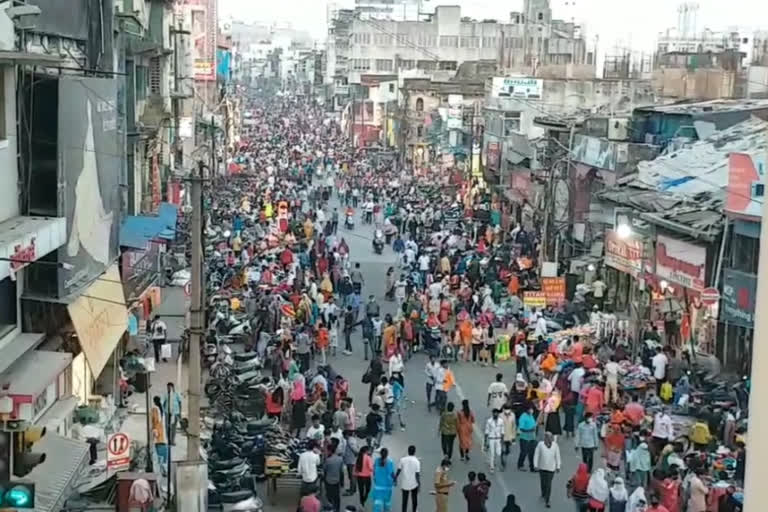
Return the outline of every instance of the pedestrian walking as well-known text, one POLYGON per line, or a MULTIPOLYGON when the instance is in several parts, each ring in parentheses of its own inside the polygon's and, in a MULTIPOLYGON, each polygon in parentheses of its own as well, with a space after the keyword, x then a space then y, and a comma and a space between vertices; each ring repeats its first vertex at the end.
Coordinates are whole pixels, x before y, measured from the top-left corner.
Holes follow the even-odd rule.
POLYGON ((501 462, 502 470, 506 468, 507 458, 511 452, 511 448, 517 437, 517 421, 510 405, 509 404, 505 404, 502 410, 501 418, 504 425, 504 430, 502 442, 502 449, 501 462))
POLYGON ((342 456, 344 464, 347 470, 347 475, 349 482, 349 488, 344 492, 344 496, 353 496, 356 491, 356 485, 357 481, 355 475, 355 466, 358 454, 360 451, 359 441, 352 430, 344 430, 343 435, 345 443, 344 450, 342 456))
POLYGON ((394 400, 393 407, 393 416, 396 415, 402 432, 405 431, 406 427, 404 420, 404 412, 406 407, 407 401, 405 389, 401 379, 393 379, 391 383, 394 400))
POLYGON ((467 512, 483 512, 483 504, 484 502, 482 494, 482 490, 477 479, 477 474, 473 471, 468 472, 468 483, 461 490, 467 504, 467 512))
POLYGON ((168 432, 168 444, 171 446, 175 446, 175 439, 177 426, 181 418, 182 401, 181 396, 178 392, 175 391, 175 387, 173 383, 169 382, 167 385, 167 394, 163 401, 163 409, 166 414, 166 425, 168 432))
POLYGON ((536 421, 533 415, 533 406, 529 404, 525 412, 521 414, 518 423, 518 434, 520 446, 519 451, 519 455, 517 465, 518 470, 524 470, 524 464, 527 458, 530 471, 534 472, 534 456, 536 445, 536 421))
POLYGON ((162 352, 167 340, 167 326, 163 320, 162 321, 159 315, 155 315, 151 327, 151 339, 154 351, 155 362, 158 363, 162 360, 163 362, 167 362, 167 357, 162 357, 162 352))
POLYGON ((359 502, 362 507, 366 506, 367 499, 371 489, 371 479, 373 472, 373 461, 369 453, 369 446, 364 446, 360 448, 355 465, 355 475, 357 479, 357 485, 359 496, 359 502))
POLYGON ((609 500, 609 512, 626 512, 629 496, 624 481, 621 477, 616 477, 612 485, 611 486, 609 500))
POLYGON ((591 475, 587 491, 589 497, 588 502, 588 508, 589 512, 599 512, 604 511, 609 498, 609 485, 605 476, 605 471, 603 468, 599 468, 591 475))
POLYGON ((453 402, 449 402, 447 405, 445 410, 441 414, 439 422, 438 431, 441 438, 441 445, 443 456, 449 460, 453 458, 452 457, 455 439, 457 434, 458 424, 457 417, 454 411, 454 406, 453 402))
POLYGON ((503 374, 497 373, 495 377, 495 381, 490 384, 488 390, 487 405, 492 412, 495 409, 501 410, 507 401, 508 395, 508 389, 506 385, 503 381, 503 374))
POLYGON ((468 462, 470 458, 469 455, 472 447, 475 422, 475 414, 470 410, 469 401, 465 399, 462 402, 462 410, 457 413, 457 432, 459 440, 460 459, 468 462))
POLYGON ((449 479, 448 473, 449 474, 452 464, 450 459, 444 458, 435 473, 434 492, 436 505, 435 512, 447 512, 448 508, 447 505, 451 489, 455 486, 456 482, 449 479))
POLYGON ((582 460, 587 466, 589 472, 591 473, 593 469, 594 459, 594 454, 599 445, 599 437, 597 427, 591 412, 586 412, 584 421, 578 425, 574 444, 577 451, 581 450, 582 460))
POLYGON ((432 355, 430 355, 425 367, 426 383, 426 394, 428 410, 431 410, 432 402, 432 392, 435 386, 436 380, 440 373, 441 367, 440 363, 436 361, 436 358, 432 355))
POLYGON ((388 451, 386 447, 379 450, 379 456, 374 463, 373 472, 373 489, 372 493, 373 503, 373 512, 391 512, 391 504, 392 494, 395 483, 395 473, 394 464, 392 460, 388 458, 388 451))
POLYGON ((567 485, 567 489, 568 497, 572 499, 576 506, 576 512, 586 512, 588 504, 589 498, 587 491, 590 479, 590 475, 587 464, 581 462, 578 467, 576 473, 572 476, 567 485))
POLYGON ((537 444, 534 454, 534 467, 539 473, 541 496, 544 501, 547 508, 551 508, 551 497, 553 475, 561 469, 561 459, 559 447, 551 433, 548 432, 544 434, 544 440, 537 444))
POLYGON ((514 494, 508 494, 506 503, 504 507, 501 512, 522 512, 521 508, 516 502, 516 498, 514 494))
POLYGON ((402 476, 400 483, 402 495, 402 512, 407 512, 409 499, 412 505, 412 512, 416 512, 418 507, 418 496, 420 485, 420 479, 421 465, 419 459, 415 456, 416 452, 416 446, 410 445, 407 451, 408 455, 400 459, 397 472, 395 476, 396 479, 402 476))
POLYGON ((493 409, 491 417, 487 419, 484 432, 485 445, 488 456, 489 467, 491 472, 495 472, 495 464, 497 457, 501 459, 503 465, 502 450, 502 442, 505 428, 504 421, 500 416, 500 409, 493 409))
POLYGON ((333 507, 334 512, 340 512, 341 508, 341 490, 344 485, 344 463, 343 459, 337 452, 339 448, 339 440, 331 438, 323 468, 323 475, 325 487, 325 494, 327 499, 333 507))

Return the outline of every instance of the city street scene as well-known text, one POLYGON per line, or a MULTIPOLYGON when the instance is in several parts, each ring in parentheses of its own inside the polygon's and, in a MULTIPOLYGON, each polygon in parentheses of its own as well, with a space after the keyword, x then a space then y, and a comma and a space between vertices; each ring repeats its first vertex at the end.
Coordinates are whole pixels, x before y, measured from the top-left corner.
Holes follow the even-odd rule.
POLYGON ((768 508, 768 486, 756 484, 768 450, 759 432, 768 430, 768 407, 759 399, 768 387, 768 348, 755 341, 768 335, 768 275, 762 223, 768 142, 768 3, 755 0, 716 1, 486 0, 11 0, 0 5, 0 279, 0 511, 364 512, 762 512, 768 508))

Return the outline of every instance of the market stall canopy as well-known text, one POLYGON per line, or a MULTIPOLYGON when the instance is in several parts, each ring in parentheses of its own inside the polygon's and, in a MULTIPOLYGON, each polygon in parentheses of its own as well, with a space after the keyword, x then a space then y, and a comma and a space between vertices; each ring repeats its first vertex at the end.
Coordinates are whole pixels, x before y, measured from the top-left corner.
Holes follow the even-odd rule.
POLYGON ((67 307, 81 347, 91 369, 94 379, 98 378, 123 334, 128 328, 128 312, 126 307, 123 286, 117 264, 112 264, 106 272, 87 288, 83 294, 67 307))
POLYGON ((173 240, 175 236, 176 224, 178 212, 178 206, 170 203, 161 203, 159 207, 157 215, 129 216, 125 217, 121 225, 119 238, 121 246, 139 249, 145 249, 151 240, 158 239, 173 240))

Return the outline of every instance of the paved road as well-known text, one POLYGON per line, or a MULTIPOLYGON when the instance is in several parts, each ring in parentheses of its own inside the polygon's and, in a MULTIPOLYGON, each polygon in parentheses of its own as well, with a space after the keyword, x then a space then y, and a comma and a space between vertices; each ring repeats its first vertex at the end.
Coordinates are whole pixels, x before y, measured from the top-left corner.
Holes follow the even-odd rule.
MULTIPOLYGON (((575 508, 565 494, 565 482, 573 473, 579 460, 570 440, 560 440, 563 469, 555 478, 553 485, 552 509, 546 509, 540 498, 538 475, 511 469, 490 475, 486 458, 481 451, 482 427, 490 413, 486 407, 487 389, 497 371, 504 373, 505 382, 510 386, 516 373, 514 362, 500 364, 498 369, 459 363, 454 369, 457 382, 456 390, 449 397, 458 407, 462 399, 468 399, 477 419, 477 428, 470 462, 461 462, 455 454, 452 475, 458 484, 450 498, 449 511, 454 512, 465 510, 466 504, 459 491, 465 483, 467 472, 471 470, 488 474, 492 485, 487 512, 499 512, 503 507, 508 493, 514 493, 523 511, 530 512, 550 510, 569 511, 575 508)), ((417 447, 417 456, 421 459, 423 488, 420 493, 420 511, 435 511, 434 498, 428 493, 432 488, 434 472, 442 457, 437 429, 437 412, 427 413, 425 392, 424 355, 418 355, 406 364, 405 378, 408 398, 414 402, 409 404, 405 414, 406 431, 393 430, 393 435, 384 437, 382 445, 388 448, 391 456, 396 460, 405 455, 408 446, 412 444, 417 447)), ((394 304, 384 300, 386 269, 396 261, 394 254, 388 246, 382 255, 374 254, 371 245, 372 228, 358 223, 354 231, 349 232, 340 227, 338 233, 348 241, 352 262, 360 262, 365 278, 364 299, 371 293, 376 295, 384 313, 393 312, 394 304)), ((363 356, 362 344, 359 331, 353 339, 354 352, 352 356, 339 355, 330 362, 334 368, 349 379, 357 413, 367 414, 367 386, 360 382, 366 366, 363 356)), ((295 512, 295 496, 285 491, 276 506, 269 510, 295 512)), ((397 488, 393 497, 393 511, 401 511, 400 492, 397 488)), ((510 457, 514 464, 518 453, 516 445, 510 457)), ((342 504, 357 504, 356 499, 345 498, 342 504)), ((368 511, 372 506, 369 499, 368 511)))

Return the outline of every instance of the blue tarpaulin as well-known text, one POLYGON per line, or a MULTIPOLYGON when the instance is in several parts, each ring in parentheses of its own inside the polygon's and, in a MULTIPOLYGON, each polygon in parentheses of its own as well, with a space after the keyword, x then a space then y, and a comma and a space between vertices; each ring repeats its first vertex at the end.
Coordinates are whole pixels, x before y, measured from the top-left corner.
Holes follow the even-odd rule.
POLYGON ((151 240, 160 239, 171 240, 175 237, 176 223, 178 211, 178 206, 168 203, 161 203, 157 215, 128 216, 124 218, 120 231, 120 245, 126 247, 140 249, 144 249, 151 240))

